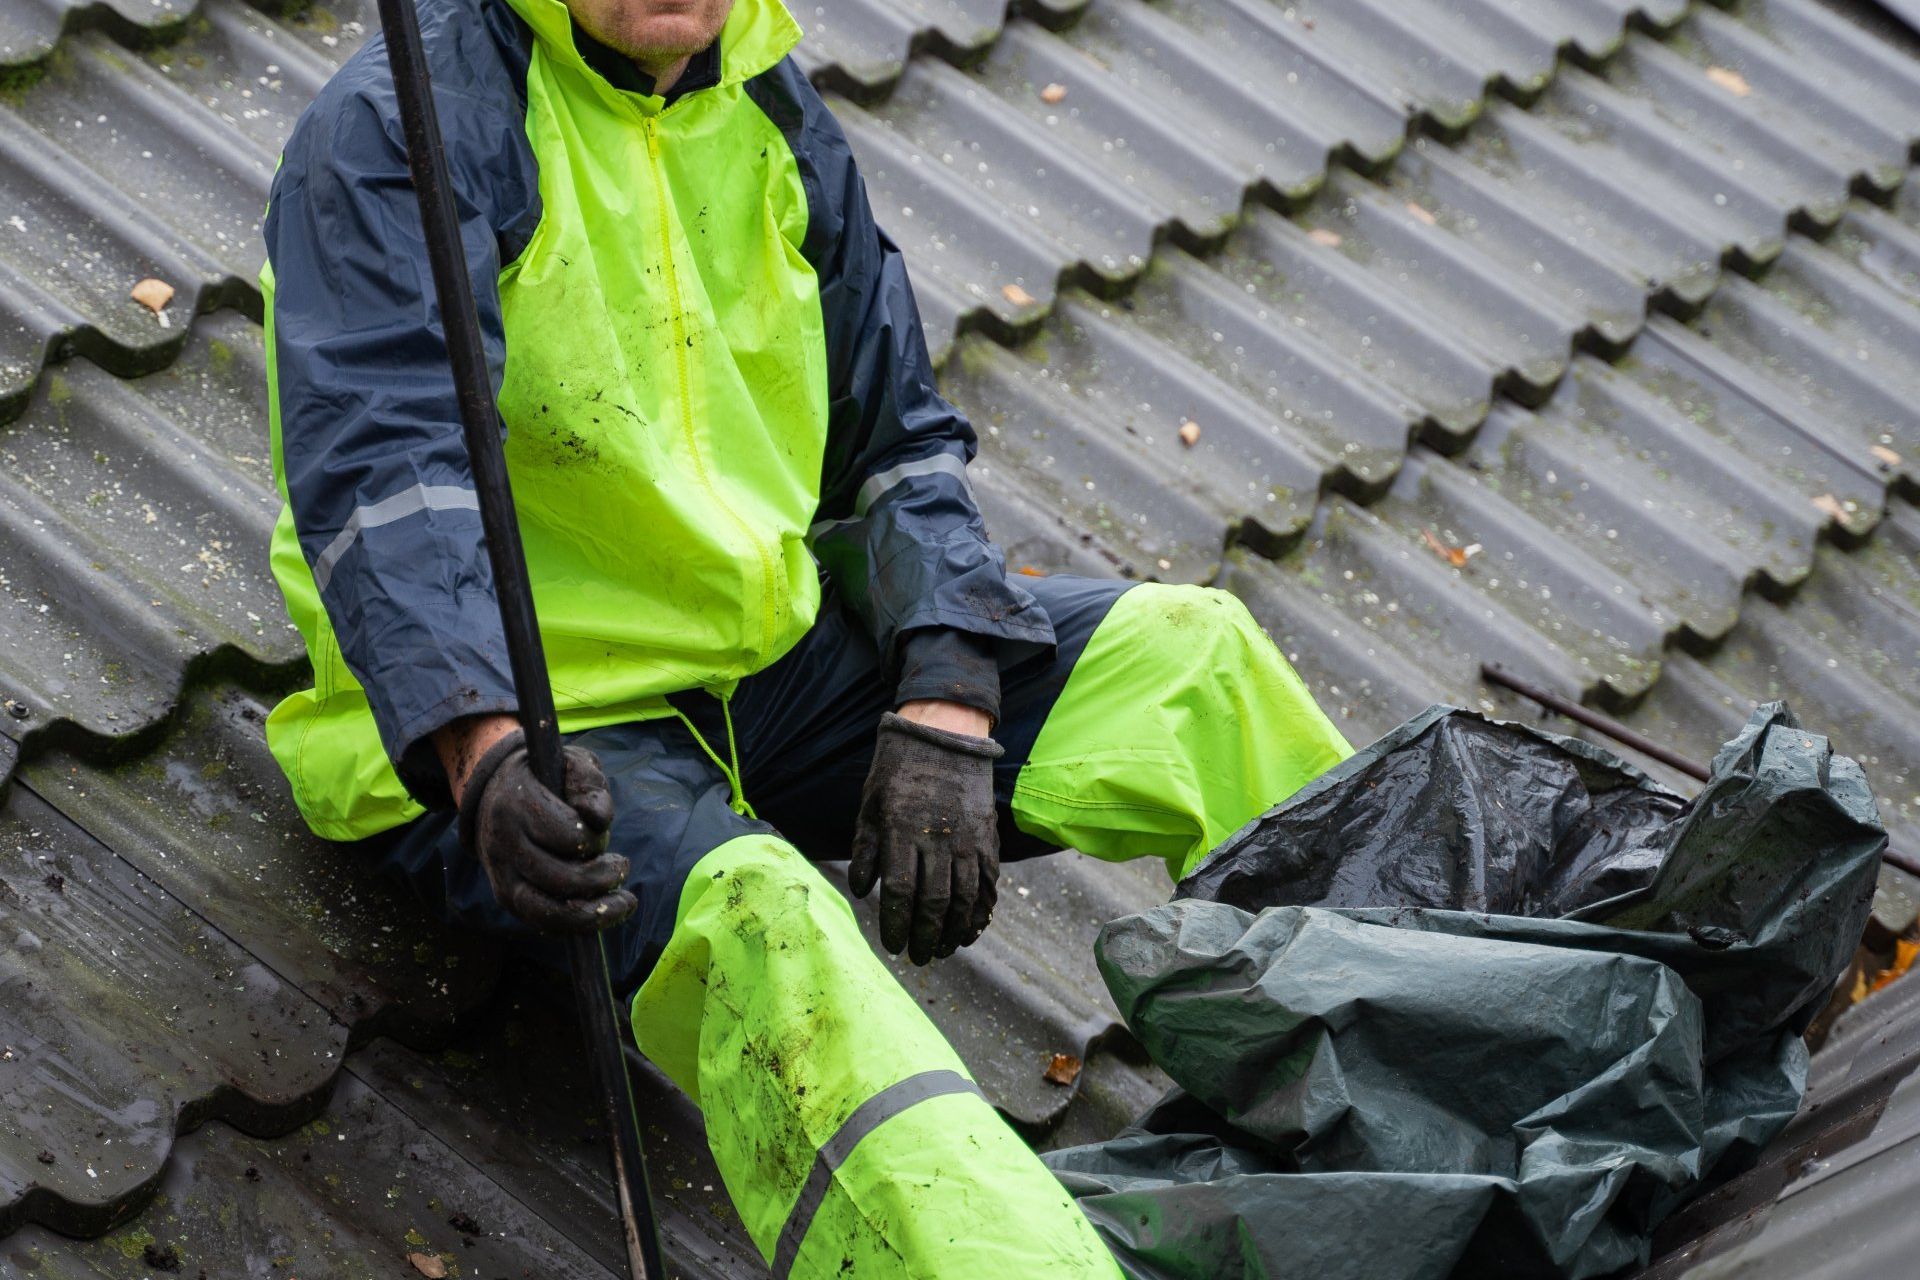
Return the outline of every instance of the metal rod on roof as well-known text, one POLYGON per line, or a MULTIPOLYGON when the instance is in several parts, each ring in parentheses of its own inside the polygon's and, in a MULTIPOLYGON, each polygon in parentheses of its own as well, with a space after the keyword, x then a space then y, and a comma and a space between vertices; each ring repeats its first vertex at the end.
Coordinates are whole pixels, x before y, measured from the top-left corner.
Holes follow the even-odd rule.
POLYGON ((1641 754, 1664 764, 1699 781, 1706 781, 1710 775, 1707 768, 1632 730, 1619 722, 1588 708, 1514 676, 1495 664, 1483 664, 1481 671, 1486 682, 1504 687, 1550 710, 1595 730, 1641 754))
MULTIPOLYGON (((379 0, 379 11, 455 387, 531 768, 544 786, 564 794, 564 765, 556 713, 502 443, 502 431, 456 211, 455 198, 413 0, 379 0)), ((622 1051, 615 1000, 602 934, 572 935, 564 940, 591 1071, 607 1125, 614 1185, 632 1280, 663 1280, 665 1275, 631 1086, 622 1051)))
MULTIPOLYGON (((1482 664, 1481 675, 1489 683, 1506 688, 1554 712, 1588 727, 1651 759, 1658 761, 1697 780, 1706 781, 1710 774, 1706 767, 1634 731, 1618 721, 1515 676, 1495 664, 1482 664)), ((1883 853, 1883 860, 1908 874, 1920 877, 1920 860, 1889 846, 1883 853)))

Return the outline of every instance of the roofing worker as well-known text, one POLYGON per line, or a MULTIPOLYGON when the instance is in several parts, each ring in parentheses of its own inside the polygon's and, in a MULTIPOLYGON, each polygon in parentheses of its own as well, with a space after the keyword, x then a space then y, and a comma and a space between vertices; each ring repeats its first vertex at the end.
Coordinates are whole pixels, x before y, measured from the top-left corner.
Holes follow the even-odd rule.
POLYGON ((855 894, 878 888, 881 941, 922 964, 974 942, 994 910, 999 859, 1070 846, 1104 858, 1163 857, 1177 876, 1226 834, 1348 753, 1346 744, 1239 602, 1210 590, 1055 577, 1010 582, 967 488, 973 430, 937 392, 901 254, 876 226, 844 134, 789 55, 801 33, 777 0, 421 0, 421 16, 568 759, 564 801, 534 781, 514 718, 513 688, 384 47, 376 37, 325 88, 289 139, 266 221, 275 470, 287 502, 273 541, 273 567, 312 658, 316 685, 274 709, 268 739, 316 833, 365 841, 454 921, 526 935, 618 922, 606 940, 640 1047, 703 1108, 714 1157, 747 1229, 778 1275, 953 1278, 1116 1276, 1116 1266, 1058 1184, 977 1092, 963 1063, 863 941, 848 903, 807 860, 847 857, 855 894))

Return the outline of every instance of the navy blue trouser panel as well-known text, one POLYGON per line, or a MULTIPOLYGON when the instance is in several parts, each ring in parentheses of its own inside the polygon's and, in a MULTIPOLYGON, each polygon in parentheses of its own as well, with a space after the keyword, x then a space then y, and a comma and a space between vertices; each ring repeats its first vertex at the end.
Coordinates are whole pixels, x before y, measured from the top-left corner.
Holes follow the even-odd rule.
MULTIPOLYGON (((829 593, 813 629, 780 661, 741 682, 730 702, 744 792, 760 820, 739 816, 729 806, 731 785, 679 719, 657 719, 586 730, 568 738, 598 755, 613 793, 615 816, 610 847, 631 859, 628 885, 641 903, 635 916, 606 935, 617 989, 630 990, 645 978, 670 934, 685 877, 706 853, 736 836, 775 831, 815 862, 847 858, 880 715, 893 706, 893 693, 865 627, 829 593)), ((1053 576, 1026 583, 1053 621, 1057 647, 1002 671, 1002 716, 994 735, 1006 750, 994 773, 1004 860, 1030 856, 1052 848, 1015 829, 1009 808, 1017 776, 1086 643, 1129 582, 1053 576)), ((451 814, 433 812, 398 830, 365 843, 374 856, 407 881, 430 907, 454 923, 514 935, 538 958, 557 965, 564 954, 555 942, 534 935, 496 901, 482 869, 459 845, 451 814)), ((697 691, 673 699, 716 753, 727 757, 727 733, 719 699, 697 691)))

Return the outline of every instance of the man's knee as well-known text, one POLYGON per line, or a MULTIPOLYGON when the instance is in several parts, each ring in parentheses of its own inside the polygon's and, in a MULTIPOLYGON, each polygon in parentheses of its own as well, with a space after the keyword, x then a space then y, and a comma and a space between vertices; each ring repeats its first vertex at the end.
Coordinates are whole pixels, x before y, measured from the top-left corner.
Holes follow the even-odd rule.
POLYGON ((1163 857, 1177 879, 1224 836, 1349 754, 1348 746, 1241 601, 1226 592, 1204 587, 1142 584, 1121 595, 1091 637, 1041 729, 1013 791, 1014 817, 1024 831, 1103 858, 1163 857))
POLYGON ((1117 601, 1081 661, 1112 665, 1124 671, 1135 698, 1178 698, 1196 706, 1210 700, 1224 702, 1228 708, 1245 707, 1261 685, 1275 693, 1276 676, 1284 675, 1288 694, 1298 687, 1297 677, 1239 598, 1213 587, 1146 583, 1130 590, 1117 601))
POLYGON ((1271 645, 1242 601, 1224 590, 1201 586, 1146 583, 1123 597, 1128 625, 1141 632, 1153 632, 1161 652, 1188 665, 1202 654, 1271 645))
POLYGON ((695 863, 682 886, 670 934, 631 1004, 633 1028, 639 1047, 696 1100, 700 1100, 700 1029, 716 985, 729 991, 733 1016, 784 1029, 794 1008, 831 1008, 827 1000, 808 1002, 807 990, 829 984, 848 986, 886 976, 861 935, 848 902, 797 850, 776 835, 753 834, 725 842, 695 863))
POLYGON ((1133 648, 1159 655, 1158 669, 1141 682, 1140 695, 1169 703, 1182 713, 1169 720, 1196 751, 1235 739, 1251 754, 1283 752, 1294 758, 1284 783, 1286 793, 1351 753, 1349 745, 1320 709, 1311 691, 1239 598, 1216 588, 1180 586, 1141 589, 1135 628, 1143 633, 1133 648))
POLYGON ((693 910, 703 910, 735 932, 750 932, 768 946, 792 945, 857 928, 849 903, 794 846, 776 836, 754 836, 729 841, 696 864, 682 892, 681 919, 693 910))

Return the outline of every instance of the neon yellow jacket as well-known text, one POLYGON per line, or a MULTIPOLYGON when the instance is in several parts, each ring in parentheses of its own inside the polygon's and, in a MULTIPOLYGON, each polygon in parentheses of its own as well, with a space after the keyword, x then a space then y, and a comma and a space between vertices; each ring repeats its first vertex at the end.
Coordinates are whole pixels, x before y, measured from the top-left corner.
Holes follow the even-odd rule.
MULTIPOLYGON (((717 45, 666 99, 575 30, 561 0, 428 0, 420 13, 506 431, 508 461, 563 730, 664 714, 663 694, 699 687, 721 692, 780 657, 814 621, 823 565, 889 657, 914 628, 948 627, 1028 648, 1052 642, 1048 620, 987 541, 962 470, 975 449, 972 428, 936 393, 901 255, 876 227, 843 133, 788 56, 800 31, 778 0, 738 0, 717 45)), ((408 820, 445 791, 429 735, 456 717, 515 706, 383 45, 375 38, 325 88, 289 140, 266 222, 273 456, 286 503, 273 542, 273 568, 311 655, 316 683, 273 710, 267 735, 311 827, 325 837, 359 838, 408 820)))

